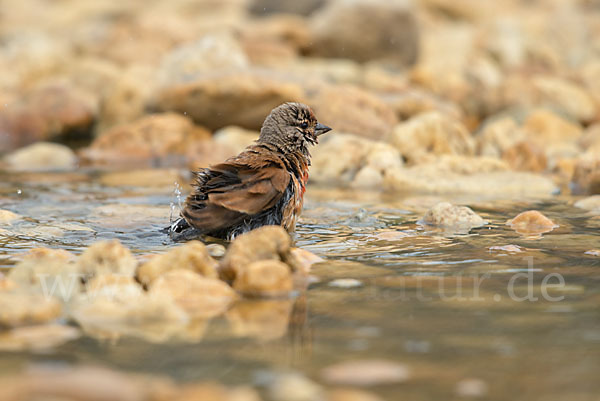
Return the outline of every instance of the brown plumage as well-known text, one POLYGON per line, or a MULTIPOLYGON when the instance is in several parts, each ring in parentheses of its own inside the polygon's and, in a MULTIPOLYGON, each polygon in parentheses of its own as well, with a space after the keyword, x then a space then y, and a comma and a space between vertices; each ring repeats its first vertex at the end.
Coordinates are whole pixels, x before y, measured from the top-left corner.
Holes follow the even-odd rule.
POLYGON ((313 112, 308 106, 298 103, 285 103, 272 110, 263 123, 258 141, 254 144, 249 146, 240 154, 221 163, 197 172, 193 192, 188 196, 181 214, 181 218, 170 227, 169 234, 175 240, 186 240, 206 235, 227 239, 231 239, 240 234, 264 225, 281 225, 289 231, 293 230, 302 207, 310 160, 308 146, 318 144, 318 136, 328 132, 330 128, 317 122, 313 112))

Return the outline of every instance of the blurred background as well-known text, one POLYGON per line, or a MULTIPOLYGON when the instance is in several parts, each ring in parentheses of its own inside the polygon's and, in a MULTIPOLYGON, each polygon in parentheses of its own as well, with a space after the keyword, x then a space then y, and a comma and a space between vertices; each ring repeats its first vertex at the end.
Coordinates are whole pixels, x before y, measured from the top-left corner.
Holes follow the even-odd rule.
MULTIPOLYGON (((414 0, 221 0, 127 1, 0 1, 0 149, 5 169, 71 169, 77 166, 202 167, 234 154, 252 141, 270 109, 286 101, 302 101, 313 107, 319 119, 335 129, 315 153, 314 182, 333 182, 376 189, 440 191, 439 175, 521 171, 543 175, 564 191, 597 193, 600 140, 600 3, 595 0, 414 0), (343 160, 329 160, 330 153, 342 150, 343 160), (26 147, 42 140, 68 146, 42 145, 26 147)), ((497 180, 528 182, 515 192, 550 193, 551 182, 523 174, 497 180)), ((472 183, 465 183, 458 179, 468 192, 472 183)))

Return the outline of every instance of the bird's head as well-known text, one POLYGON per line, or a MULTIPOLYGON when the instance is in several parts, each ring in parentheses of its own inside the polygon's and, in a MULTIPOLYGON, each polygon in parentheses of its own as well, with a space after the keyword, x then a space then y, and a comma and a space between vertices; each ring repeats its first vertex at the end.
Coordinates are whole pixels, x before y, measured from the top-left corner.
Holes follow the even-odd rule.
POLYGON ((285 103, 272 110, 265 120, 260 132, 259 142, 271 143, 279 146, 286 151, 295 151, 299 150, 308 155, 308 145, 314 145, 318 143, 318 137, 331 130, 331 128, 318 122, 311 108, 305 104, 299 103, 285 103))

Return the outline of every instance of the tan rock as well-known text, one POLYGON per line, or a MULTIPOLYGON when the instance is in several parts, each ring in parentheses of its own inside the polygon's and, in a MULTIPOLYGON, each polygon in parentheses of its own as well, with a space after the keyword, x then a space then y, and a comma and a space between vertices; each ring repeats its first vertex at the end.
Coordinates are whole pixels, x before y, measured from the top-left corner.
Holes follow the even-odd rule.
POLYGON ((170 299, 162 297, 152 297, 140 290, 136 290, 131 286, 127 286, 124 293, 121 287, 116 293, 109 287, 102 287, 100 291, 92 294, 80 294, 69 306, 69 316, 80 325, 88 335, 101 339, 117 339, 123 336, 131 336, 141 338, 151 342, 163 342, 184 331, 189 321, 187 314, 170 299))
POLYGON ((19 326, 31 324, 40 324, 50 322, 60 317, 62 313, 62 307, 59 301, 50 294, 46 295, 31 293, 16 290, 14 291, 0 291, 0 326, 19 326))
POLYGON ((97 275, 114 273, 127 276, 133 276, 137 265, 137 261, 129 249, 125 247, 117 240, 112 240, 108 241, 101 241, 93 244, 84 251, 79 257, 77 261, 78 271, 86 277, 92 277, 97 275))
MULTIPOLYGON (((295 53, 307 47, 311 40, 311 34, 305 18, 287 13, 285 14, 276 14, 265 16, 259 19, 249 21, 247 25, 243 28, 242 37, 247 40, 277 43, 287 46, 292 49, 295 53)), ((267 11, 271 12, 284 2, 278 0, 264 0, 271 3, 267 11)), ((314 2, 320 2, 323 0, 310 0, 314 2)), ((301 4, 309 3, 311 1, 306 1, 301 4)), ((258 1, 254 0, 255 4, 263 0, 258 1)), ((292 3, 300 5, 297 1, 292 3)), ((253 57, 249 53, 248 57, 253 57)))
POLYGON ((143 296, 143 288, 130 276, 108 273, 110 274, 101 274, 94 277, 85 284, 85 296, 89 302, 97 298, 108 300, 115 300, 121 302, 127 302, 136 298, 143 296))
POLYGON ((273 71, 252 69, 242 72, 214 72, 210 74, 206 74, 192 82, 168 87, 160 90, 156 97, 156 107, 161 110, 185 113, 199 123, 211 129, 216 129, 232 125, 258 130, 271 110, 282 103, 290 101, 302 101, 304 97, 304 90, 302 86, 284 75, 275 73, 273 71))
POLYGON ((541 76, 533 79, 532 83, 538 97, 539 104, 561 112, 574 119, 581 122, 588 122, 594 119, 597 115, 598 110, 594 100, 586 90, 575 83, 555 77, 541 76))
POLYGON ((390 141, 410 163, 418 163, 426 159, 428 154, 438 156, 444 154, 471 155, 475 154, 475 142, 465 127, 458 121, 437 112, 428 112, 412 118, 406 122, 396 125, 390 137, 390 141))
POLYGON ((29 288, 39 293, 55 296, 66 301, 76 295, 81 291, 80 282, 83 276, 79 271, 77 266, 74 262, 76 256, 68 252, 60 249, 38 248, 34 248, 24 255, 22 259, 12 268, 8 274, 8 278, 24 288, 29 288))
POLYGON ((0 137, 0 153, 9 150, 41 140, 45 140, 68 134, 76 134, 80 136, 89 136, 91 127, 97 113, 97 100, 90 95, 74 88, 67 84, 60 82, 37 87, 27 94, 18 102, 10 107, 0 108, 0 130, 5 134, 0 137))
POLYGON ((260 260, 252 263, 239 271, 233 283, 233 288, 244 295, 251 297, 269 297, 286 296, 293 288, 292 274, 289 266, 280 261, 274 260, 260 260))
POLYGON ((542 172, 546 170, 547 166, 547 159, 543 150, 534 143, 525 141, 523 142, 519 142, 506 149, 505 150, 502 155, 502 159, 510 165, 513 170, 521 171, 542 172))
POLYGON ((199 241, 191 241, 183 245, 175 247, 166 253, 154 257, 139 267, 137 271, 137 277, 143 284, 148 285, 162 275, 173 270, 185 269, 199 274, 207 278, 218 278, 217 263, 210 255, 205 245, 199 241))
POLYGON ((540 212, 535 210, 530 210, 519 214, 515 218, 508 220, 506 224, 511 226, 512 229, 523 235, 540 235, 544 233, 552 231, 555 228, 559 226, 540 212))
POLYGON ((248 146, 252 144, 259 138, 259 131, 247 130, 239 127, 231 126, 216 130, 213 136, 215 142, 231 149, 231 156, 235 156, 245 149, 248 146))
POLYGON ((573 194, 585 194, 587 195, 600 194, 600 159, 583 159, 576 162, 572 178, 573 190, 573 194))
POLYGON ((63 325, 51 324, 15 328, 4 332, 0 332, 0 350, 13 352, 18 351, 26 351, 30 350, 39 351, 44 351, 56 347, 80 337, 80 331, 74 327, 63 325))
POLYGON ((146 116, 132 123, 113 128, 99 136, 91 145, 80 152, 82 162, 100 165, 128 165, 151 164, 154 168, 157 164, 164 165, 182 165, 187 162, 188 148, 198 142, 209 141, 210 133, 202 127, 195 126, 189 118, 173 113, 165 113, 146 116))
POLYGON ((444 100, 427 91, 416 88, 404 88, 400 91, 396 90, 393 94, 386 94, 383 100, 391 106, 394 110, 399 119, 403 121, 424 113, 437 111, 456 120, 461 120, 463 117, 463 111, 453 103, 444 100))
POLYGON ((22 217, 17 214, 7 210, 0 209, 0 224, 9 224, 12 222, 21 218, 22 217))
POLYGON ((514 119, 510 117, 502 117, 488 123, 484 126, 482 130, 476 138, 477 142, 477 154, 490 157, 501 157, 504 152, 512 146, 524 139, 524 135, 523 131, 519 129, 514 119))
POLYGON ((402 167, 403 163, 402 158, 398 150, 386 143, 367 140, 353 135, 333 133, 314 149, 310 176, 312 181, 322 183, 350 184, 355 187, 372 188, 380 188, 383 177, 388 170, 402 167), (334 158, 330 157, 334 152, 338 156, 334 158))
POLYGON ((343 0, 328 3, 326 7, 318 11, 312 19, 311 26, 313 41, 309 50, 311 54, 325 57, 338 58, 348 58, 362 62, 376 59, 383 60, 402 66, 411 65, 416 61, 418 50, 418 28, 413 10, 410 2, 399 0, 389 1, 343 0))
POLYGON ((600 158, 600 123, 597 123, 590 126, 586 129, 584 134, 579 138, 578 143, 579 147, 585 151, 588 154, 592 155, 592 157, 596 157, 600 158))
POLYGON ((116 77, 107 82, 102 90, 101 105, 98 124, 95 128, 96 133, 104 133, 115 127, 128 124, 133 121, 140 119, 147 112, 146 107, 156 84, 154 84, 155 76, 155 70, 148 66, 130 67, 124 71, 120 71, 116 77))
POLYGON ((293 300, 289 299, 272 299, 270 300, 243 300, 236 303, 226 314, 227 319, 230 323, 233 334, 237 336, 244 336, 253 337, 263 340, 268 340, 280 338, 286 334, 289 325, 291 312, 293 307, 293 300))
POLYGON ((581 136, 583 132, 580 126, 568 121, 549 111, 541 109, 537 109, 530 113, 523 125, 523 129, 527 138, 542 146, 548 147, 553 144, 563 142, 576 142, 581 136))
POLYGON ((492 197, 549 196, 555 192, 556 188, 551 179, 530 173, 499 171, 475 173, 466 175, 453 172, 447 172, 441 176, 438 171, 416 166, 409 168, 390 170, 385 176, 383 188, 388 191, 417 192, 435 194, 446 194, 453 193, 474 194, 478 195, 485 194, 492 197))
POLYGON ((77 157, 73 151, 68 147, 63 145, 45 142, 39 142, 19 149, 7 155, 4 159, 10 169, 15 170, 67 170, 75 168, 77 163, 77 157))
POLYGON ((114 172, 109 172, 102 174, 99 180, 103 185, 117 187, 148 187, 152 188, 161 187, 167 187, 172 188, 175 183, 179 183, 182 179, 180 171, 176 169, 141 169, 137 170, 133 170, 114 172))
POLYGON ((368 386, 395 383, 406 381, 410 376, 409 370, 406 365, 391 361, 373 359, 375 360, 357 360, 341 362, 327 367, 321 371, 321 377, 327 382, 333 384, 337 384, 357 386, 368 386))
POLYGON ((324 400, 324 389, 319 385, 303 375, 295 373, 286 373, 278 376, 270 386, 269 389, 270 398, 278 401, 299 401, 320 400, 324 400))
POLYGON ((371 139, 382 139, 389 135, 397 121, 394 110, 383 101, 371 93, 354 86, 346 85, 329 85, 319 89, 309 97, 309 103, 314 110, 319 121, 340 132, 345 132, 371 139))
POLYGON ((298 266, 298 262, 291 252, 291 239, 288 233, 280 226, 264 226, 239 236, 232 242, 225 256, 220 265, 220 273, 221 277, 227 280, 232 280, 253 262, 271 260, 280 261, 288 265, 294 272, 298 266))
POLYGON ((225 312, 236 298, 235 292, 225 283, 217 279, 204 277, 189 270, 183 270, 179 269, 170 271, 153 281, 150 287, 149 295, 162 299, 172 299, 174 303, 180 307, 192 318, 211 318, 219 315, 225 312))
POLYGON ((296 259, 303 273, 308 274, 312 265, 318 263, 324 262, 325 260, 319 256, 311 252, 301 248, 292 248, 291 253, 296 259))
POLYGON ((445 202, 437 204, 426 213, 420 221, 423 224, 438 227, 445 229, 450 229, 459 232, 467 232, 471 229, 483 226, 488 223, 471 209, 465 206, 458 206, 445 202))
POLYGON ((208 34, 195 41, 178 46, 164 56, 158 71, 159 80, 163 86, 188 83, 202 77, 202 75, 216 71, 241 70, 248 68, 249 63, 240 43, 231 33, 222 32, 220 33, 208 34))
POLYGON ((66 366, 59 368, 33 364, 29 368, 17 375, 3 377, 2 382, 4 401, 41 400, 55 400, 100 401, 136 401, 150 399, 163 400, 168 399, 173 400, 176 393, 176 386, 169 380, 161 377, 151 376, 144 376, 81 364, 76 367, 66 366))
POLYGON ((575 206, 582 209, 592 211, 596 211, 600 212, 600 195, 595 195, 588 197, 579 200, 573 205, 575 206))

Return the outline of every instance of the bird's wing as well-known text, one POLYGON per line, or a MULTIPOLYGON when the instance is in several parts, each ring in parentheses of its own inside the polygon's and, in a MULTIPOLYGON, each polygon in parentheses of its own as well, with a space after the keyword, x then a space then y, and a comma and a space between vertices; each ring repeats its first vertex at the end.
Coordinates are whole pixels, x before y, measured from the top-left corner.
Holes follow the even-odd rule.
POLYGON ((283 165, 274 160, 262 159, 259 163, 251 158, 238 156, 234 159, 211 167, 199 174, 196 191, 187 199, 183 214, 186 219, 192 226, 207 232, 224 229, 243 220, 249 216, 255 215, 276 205, 283 195, 290 181, 290 176, 283 165))

